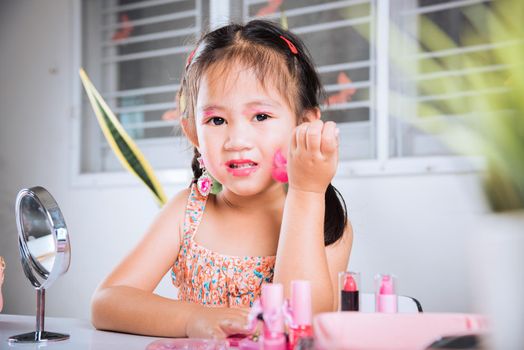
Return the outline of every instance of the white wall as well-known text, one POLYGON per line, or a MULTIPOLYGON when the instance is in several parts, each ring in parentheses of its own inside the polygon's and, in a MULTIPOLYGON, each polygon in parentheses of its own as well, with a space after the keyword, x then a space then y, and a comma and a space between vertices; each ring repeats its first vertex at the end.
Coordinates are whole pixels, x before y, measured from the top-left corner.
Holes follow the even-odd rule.
MULTIPOLYGON (((87 188, 73 187, 71 175, 72 89, 77 82, 76 67, 72 67, 71 2, 67 0, 32 1, 28 0, 0 1, 0 253, 8 262, 4 287, 5 313, 35 314, 35 293, 23 273, 19 262, 14 215, 14 200, 19 189, 36 185, 47 187, 60 204, 70 231, 72 246, 72 264, 69 272, 55 283, 47 293, 47 315, 88 318, 90 298, 98 283, 136 242, 159 209, 143 186, 102 186, 87 188)), ((479 214, 485 210, 478 189, 476 176, 470 174, 450 175, 391 176, 336 179, 335 183, 346 197, 355 233, 354 246, 351 259, 351 268, 363 272, 364 289, 371 290, 373 273, 383 271, 395 272, 400 278, 400 292, 418 297, 428 311, 471 311, 465 260, 467 236, 479 214)), ((167 187, 168 193, 173 194, 179 188, 167 187)), ((171 294, 167 282, 161 289, 171 294)))

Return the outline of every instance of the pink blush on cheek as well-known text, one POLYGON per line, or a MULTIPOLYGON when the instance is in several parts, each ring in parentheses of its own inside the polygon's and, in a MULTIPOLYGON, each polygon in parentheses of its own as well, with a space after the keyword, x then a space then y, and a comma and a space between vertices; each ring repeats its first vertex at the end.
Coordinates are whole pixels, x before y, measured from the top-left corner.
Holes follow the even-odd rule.
POLYGON ((283 183, 287 183, 288 181, 288 176, 286 167, 287 165, 287 160, 282 153, 280 149, 274 154, 272 173, 272 176, 275 181, 283 183))

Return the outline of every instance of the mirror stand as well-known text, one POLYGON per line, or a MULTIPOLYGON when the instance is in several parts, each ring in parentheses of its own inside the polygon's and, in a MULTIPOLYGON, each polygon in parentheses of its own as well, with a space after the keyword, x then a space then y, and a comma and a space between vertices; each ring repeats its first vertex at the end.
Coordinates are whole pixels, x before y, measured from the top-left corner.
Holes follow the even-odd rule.
POLYGON ((56 279, 68 270, 70 263, 70 247, 68 233, 63 216, 56 202, 49 192, 42 187, 37 186, 27 189, 22 189, 17 196, 15 208, 18 232, 18 240, 22 266, 25 274, 37 292, 36 331, 13 336, 8 339, 8 344, 29 343, 47 343, 61 341, 69 339, 70 335, 44 331, 45 319, 45 291, 56 279))
POLYGON ((42 289, 37 289, 37 303, 36 326, 36 331, 17 335, 10 337, 8 340, 9 343, 24 343, 47 342, 52 342, 65 340, 69 339, 69 335, 60 333, 48 332, 44 330, 45 322, 45 289, 41 288, 42 289))

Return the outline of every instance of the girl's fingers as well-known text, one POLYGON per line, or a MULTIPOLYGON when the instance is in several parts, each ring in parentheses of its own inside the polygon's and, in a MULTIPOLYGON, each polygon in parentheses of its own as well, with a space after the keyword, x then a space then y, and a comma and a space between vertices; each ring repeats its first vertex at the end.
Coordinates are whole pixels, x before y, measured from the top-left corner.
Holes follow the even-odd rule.
POLYGON ((322 132, 323 122, 319 120, 316 120, 310 124, 307 130, 306 139, 306 149, 310 152, 320 152, 321 141, 322 137, 322 132))
POLYGON ((322 154, 327 155, 332 153, 336 151, 338 147, 338 130, 335 123, 331 121, 325 123, 322 132, 322 134, 320 150, 322 154))
POLYGON ((310 123, 306 122, 299 125, 296 130, 296 138, 297 148, 296 146, 297 151, 305 151, 307 150, 306 143, 306 137, 310 123))
POLYGON ((226 335, 239 334, 250 334, 251 332, 249 325, 244 321, 237 319, 227 319, 220 322, 220 326, 226 335))
POLYGON ((218 327, 212 331, 210 331, 210 337, 208 338, 215 339, 224 339, 229 335, 220 327, 218 327))
POLYGON ((296 150, 298 145, 298 130, 300 127, 301 126, 297 126, 294 130, 294 131, 291 136, 291 145, 290 150, 296 150))

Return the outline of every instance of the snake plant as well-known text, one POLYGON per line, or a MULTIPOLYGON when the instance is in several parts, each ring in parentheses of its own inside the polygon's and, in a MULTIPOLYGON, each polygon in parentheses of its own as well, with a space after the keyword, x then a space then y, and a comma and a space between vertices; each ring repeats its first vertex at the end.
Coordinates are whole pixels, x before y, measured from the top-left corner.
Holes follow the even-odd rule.
POLYGON ((128 134, 92 83, 84 70, 80 68, 80 77, 89 100, 97 119, 99 125, 105 137, 111 148, 123 166, 129 171, 140 179, 152 193, 157 203, 161 206, 166 203, 166 197, 162 188, 151 166, 136 144, 128 134))

